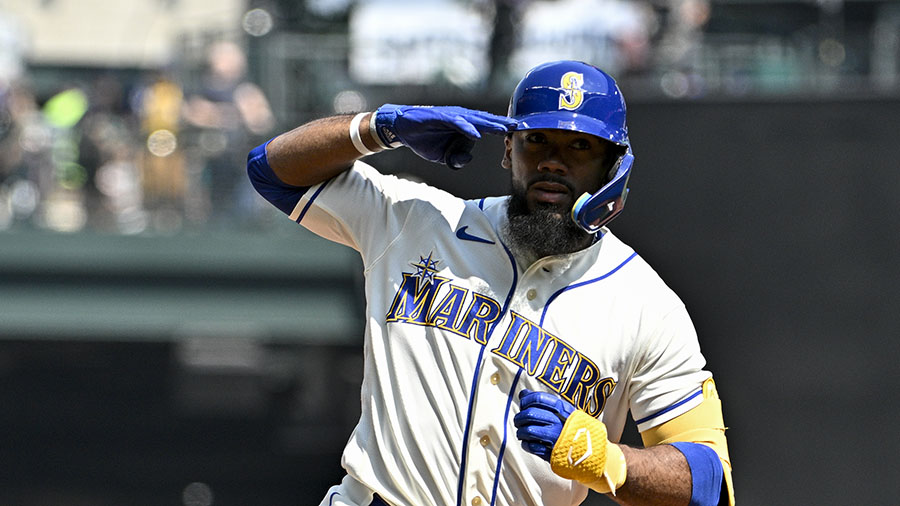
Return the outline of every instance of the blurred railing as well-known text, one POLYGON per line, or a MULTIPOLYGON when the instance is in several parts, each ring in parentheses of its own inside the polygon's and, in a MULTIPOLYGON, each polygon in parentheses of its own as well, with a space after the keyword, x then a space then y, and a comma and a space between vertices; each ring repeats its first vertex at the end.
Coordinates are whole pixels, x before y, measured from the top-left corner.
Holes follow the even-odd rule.
POLYGON ((123 341, 157 341, 202 339, 295 343, 357 343, 362 333, 362 304, 357 277, 359 258, 353 251, 318 238, 294 225, 295 229, 278 234, 245 232, 182 234, 175 236, 131 236, 102 234, 86 231, 74 235, 35 230, 0 233, 0 339, 123 341))

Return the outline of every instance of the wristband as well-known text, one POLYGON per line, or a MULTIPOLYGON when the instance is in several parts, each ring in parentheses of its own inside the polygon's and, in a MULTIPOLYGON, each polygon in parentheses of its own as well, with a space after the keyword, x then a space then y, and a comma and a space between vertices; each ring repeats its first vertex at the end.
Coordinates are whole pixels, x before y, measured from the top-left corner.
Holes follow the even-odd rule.
POLYGON ((349 131, 350 139, 357 151, 363 156, 367 156, 376 153, 376 151, 369 150, 362 141, 359 131, 359 126, 363 117, 368 113, 362 112, 354 116, 350 124, 349 131))
POLYGON ((724 468, 715 450, 701 443, 687 442, 676 442, 671 445, 675 447, 684 455, 690 469, 692 482, 692 494, 689 506, 714 506, 719 505, 721 500, 724 468))

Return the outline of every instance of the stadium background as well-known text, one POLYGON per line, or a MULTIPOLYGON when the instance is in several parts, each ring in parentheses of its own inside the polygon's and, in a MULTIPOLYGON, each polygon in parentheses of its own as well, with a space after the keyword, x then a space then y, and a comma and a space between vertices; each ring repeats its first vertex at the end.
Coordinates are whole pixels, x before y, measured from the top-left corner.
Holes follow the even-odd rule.
MULTIPOLYGON (((313 117, 393 102, 465 105, 500 113, 520 72, 541 60, 577 56, 611 70, 625 91, 637 163, 628 208, 612 227, 654 265, 688 304, 722 396, 741 505, 895 504, 900 445, 891 425, 900 413, 898 322, 900 142, 900 5, 892 1, 838 0, 616 0, 355 2, 348 0, 267 1, 145 0, 117 3, 94 0, 0 1, 0 402, 0 503, 25 506, 313 504, 340 475, 339 454, 358 413, 361 325, 359 262, 352 252, 312 237, 255 199, 240 177, 247 148, 313 117), (241 123, 238 105, 224 100, 220 123, 198 121, 215 91, 208 58, 215 47, 237 48, 249 58, 237 81, 261 92, 272 114, 241 123)), ((372 156, 373 165, 434 183, 466 197, 506 192, 499 141, 478 144, 476 162, 458 172, 424 164, 403 150, 372 156)), ((588 504, 610 504, 596 496, 588 504)))

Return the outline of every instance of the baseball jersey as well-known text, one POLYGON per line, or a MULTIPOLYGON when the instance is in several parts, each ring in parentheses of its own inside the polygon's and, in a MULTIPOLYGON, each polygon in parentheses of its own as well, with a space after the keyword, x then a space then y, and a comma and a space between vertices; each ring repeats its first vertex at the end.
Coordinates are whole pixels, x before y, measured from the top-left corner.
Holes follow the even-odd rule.
MULTIPOLYGON (((250 170, 258 190, 295 221, 320 236, 355 249, 361 255, 365 273, 366 319, 360 419, 343 451, 342 464, 349 478, 396 506, 453 505, 577 505, 585 499, 588 488, 555 475, 547 462, 522 450, 512 419, 518 411, 518 394, 524 388, 556 393, 605 423, 612 442, 620 438, 629 409, 642 432, 689 410, 701 402, 701 384, 709 377, 691 321, 682 302, 641 257, 606 229, 593 245, 575 253, 544 258, 522 266, 504 240, 507 197, 464 200, 436 188, 383 174, 360 160, 338 177, 304 190, 280 185, 265 164, 263 146, 251 153, 250 170)), ((337 493, 324 497, 322 504, 353 504, 334 500, 337 493)))

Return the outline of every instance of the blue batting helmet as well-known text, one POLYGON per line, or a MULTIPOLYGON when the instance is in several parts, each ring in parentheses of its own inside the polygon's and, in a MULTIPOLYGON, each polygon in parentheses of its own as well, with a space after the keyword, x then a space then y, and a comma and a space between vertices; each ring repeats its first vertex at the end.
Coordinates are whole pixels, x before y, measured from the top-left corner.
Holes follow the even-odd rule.
POLYGON ((586 193, 579 198, 572 209, 573 220, 588 233, 595 233, 622 211, 628 191, 627 184, 633 162, 626 120, 626 107, 624 99, 614 79, 600 69, 583 62, 565 60, 542 64, 530 70, 518 84, 510 100, 508 116, 518 121, 515 130, 558 129, 582 132, 602 138, 624 148, 624 152, 614 164, 612 179, 594 194, 586 193))

